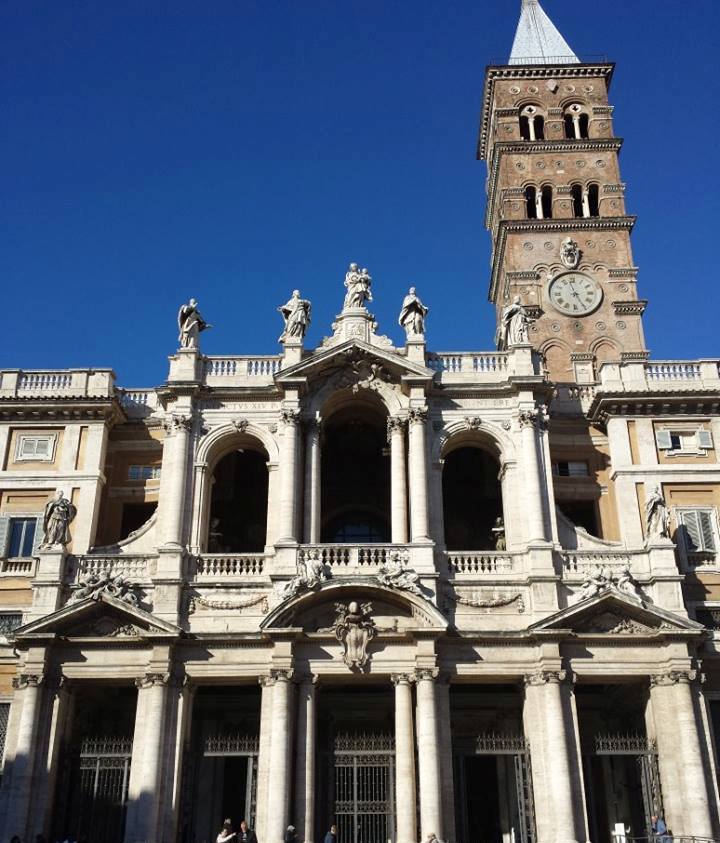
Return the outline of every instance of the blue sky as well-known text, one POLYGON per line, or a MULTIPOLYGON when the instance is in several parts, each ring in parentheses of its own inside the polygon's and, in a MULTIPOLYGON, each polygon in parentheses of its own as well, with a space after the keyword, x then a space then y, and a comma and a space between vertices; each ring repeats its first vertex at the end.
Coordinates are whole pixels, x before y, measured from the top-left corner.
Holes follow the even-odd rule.
MULTIPOLYGON (((164 0, 54 0, 6 0, 0 3, 3 185, 0 200, 4 235, 0 258, 6 317, 0 367, 111 366, 124 386, 146 386, 163 382, 176 341, 176 306, 194 294, 214 329, 203 335, 203 351, 212 354, 275 353, 282 320, 275 309, 296 286, 314 303, 309 345, 320 341, 342 304, 345 267, 352 259, 371 269, 379 329, 400 342, 396 319, 402 297, 412 283, 431 309, 428 324, 429 345, 436 350, 491 349, 495 328, 488 301, 489 237, 483 226, 485 166, 474 155, 484 69, 489 60, 508 56, 519 12, 520 0, 263 2, 164 0)), ((620 158, 629 212, 640 217, 633 239, 641 296, 651 300, 644 324, 654 358, 718 356, 717 323, 716 143, 720 130, 717 62, 718 0, 544 0, 544 7, 578 54, 605 54, 618 64, 612 90, 616 131, 627 140, 620 158)))

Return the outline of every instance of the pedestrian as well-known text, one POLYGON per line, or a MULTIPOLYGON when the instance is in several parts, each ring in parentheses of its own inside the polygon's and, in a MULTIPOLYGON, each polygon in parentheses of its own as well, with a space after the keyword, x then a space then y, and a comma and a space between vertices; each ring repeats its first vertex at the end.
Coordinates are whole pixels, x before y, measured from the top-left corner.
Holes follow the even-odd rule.
POLYGON ((329 831, 325 834, 324 843, 336 843, 337 839, 337 828, 335 824, 331 824, 329 831))
POLYGON ((257 837, 254 830, 250 829, 246 820, 243 819, 240 824, 240 829, 237 835, 237 839, 238 843, 257 843, 257 837))
POLYGON ((651 818, 653 839, 659 843, 671 843, 672 838, 668 831, 667 826, 663 818, 653 815, 651 818))
POLYGON ((227 843, 227 842, 235 839, 237 835, 232 829, 232 823, 230 818, 224 820, 223 826, 216 838, 216 843, 227 843))
POLYGON ((284 838, 284 843, 294 843, 298 840, 298 836, 295 829, 294 825, 289 825, 285 833, 284 838))

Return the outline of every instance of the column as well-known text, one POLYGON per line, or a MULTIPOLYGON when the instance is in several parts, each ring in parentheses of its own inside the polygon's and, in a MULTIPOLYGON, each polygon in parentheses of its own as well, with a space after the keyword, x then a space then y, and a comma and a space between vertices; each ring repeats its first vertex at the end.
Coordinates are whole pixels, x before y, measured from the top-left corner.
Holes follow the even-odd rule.
POLYGON ((437 669, 421 669, 416 671, 417 693, 417 716, 416 720, 419 784, 421 839, 425 839, 433 831, 440 840, 444 840, 444 827, 442 814, 439 751, 439 739, 435 693, 435 679, 437 675, 437 669))
POLYGON ((138 695, 130 774, 125 843, 146 843, 160 838, 163 775, 162 752, 163 748, 167 695, 168 673, 148 673, 136 681, 138 695))
POLYGON ((393 543, 403 544, 408 541, 407 520, 407 486, 405 440, 405 432, 406 420, 396 417, 389 417, 387 421, 388 437, 390 448, 391 470, 391 539, 393 543))
POLYGON ((527 536, 528 542, 539 541, 545 541, 545 535, 543 509, 543 496, 540 480, 540 471, 536 430, 539 414, 538 410, 532 410, 519 413, 519 423, 521 431, 523 465, 523 472, 525 480, 524 501, 525 505, 523 509, 527 526, 527 536))
POLYGON ((416 408, 409 411, 409 474, 410 496, 411 526, 411 542, 429 542, 428 529, 426 434, 427 408, 416 408))
POLYGON ((456 838, 454 781, 450 700, 450 685, 448 677, 440 676, 436 684, 436 699, 439 742, 442 807, 442 813, 444 820, 444 842, 449 843, 454 843, 456 838))
POLYGON ((584 829, 582 788, 575 748, 577 744, 574 728, 574 721, 564 699, 570 692, 564 671, 541 670, 525 676, 525 701, 523 715, 525 735, 529 742, 535 799, 537 834, 537 843, 578 843, 587 839, 584 829))
POLYGON ((28 839, 34 839, 35 835, 43 833, 49 839, 52 824, 54 807, 57 796, 57 781, 62 772, 63 751, 73 719, 74 697, 65 678, 61 676, 56 679, 45 694, 45 709, 47 720, 46 729, 48 734, 43 738, 42 755, 43 763, 38 765, 32 810, 32 820, 28 839))
POLYGON ((295 784, 296 791, 295 800, 295 822, 299 843, 315 843, 314 809, 315 805, 315 749, 316 717, 316 676, 305 676, 300 683, 297 716, 297 734, 295 784))
POLYGON ((187 460, 189 433, 192 423, 191 417, 175 413, 166 418, 164 423, 166 434, 164 445, 161 473, 160 501, 161 523, 160 537, 162 544, 181 548, 183 541, 183 522, 186 486, 187 482, 187 460))
POLYGON ((282 843, 288 820, 290 796, 290 699, 292 670, 272 670, 271 677, 274 682, 272 697, 270 761, 267 801, 266 831, 265 838, 268 843, 282 843))
POLYGON ((713 838, 712 813, 699 733, 700 727, 696 714, 691 684, 696 678, 696 672, 677 670, 651 676, 650 695, 655 726, 662 789, 665 806, 666 822, 676 836, 683 835, 713 838))
POLYGON ((284 425, 281 455, 280 477, 279 528, 280 537, 279 542, 293 543, 297 541, 296 526, 296 501, 297 479, 298 426, 299 416, 298 411, 285 409, 281 412, 284 425))
POLYGON ((308 422, 306 437, 305 466, 305 497, 304 520, 304 534, 305 542, 315 544, 320 542, 321 496, 321 423, 319 419, 308 422))
POLYGON ((411 676, 407 674, 394 674, 391 678, 395 688, 395 791, 396 813, 396 843, 417 843, 417 819, 414 734, 413 724, 411 676))
POLYGON ((13 679, 14 695, 12 705, 21 707, 15 750, 12 757, 6 759, 3 781, 3 801, 6 807, 6 815, 4 832, 6 840, 16 834, 22 838, 26 837, 30 816, 31 799, 33 794, 36 759, 39 750, 37 738, 38 715, 40 706, 42 675, 23 673, 13 679))
POLYGON ((256 833, 259 840, 266 840, 267 806, 268 783, 270 766, 270 756, 272 725, 272 693, 275 680, 268 676, 263 676, 258 679, 261 686, 261 703, 258 760, 256 806, 256 833))

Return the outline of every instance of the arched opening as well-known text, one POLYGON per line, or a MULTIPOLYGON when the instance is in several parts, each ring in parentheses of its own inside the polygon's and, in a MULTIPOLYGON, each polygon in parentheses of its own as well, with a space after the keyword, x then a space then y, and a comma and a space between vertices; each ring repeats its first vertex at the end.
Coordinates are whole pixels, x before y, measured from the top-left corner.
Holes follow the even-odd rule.
POLYGON ((526 214, 528 219, 535 219, 538 217, 537 196, 537 190, 535 186, 530 185, 525 188, 526 214))
POLYGON ((548 185, 543 185, 541 192, 542 218, 545 219, 552 219, 553 213, 553 207, 552 186, 548 185))
POLYGON ((583 188, 581 184, 576 183, 571 186, 573 209, 573 214, 575 218, 581 218, 584 216, 583 205, 583 188))
POLYGON ((212 476, 211 498, 206 547, 209 553, 263 552, 266 542, 268 494, 267 455, 258 451, 244 448, 239 448, 227 454, 218 461, 212 476))
POLYGON ((579 122, 580 139, 587 139, 589 136, 589 116, 583 112, 579 117, 578 124, 579 122))
POLYGON ((605 363, 612 362, 617 362, 620 358, 620 354, 617 348, 609 342, 605 341, 601 341, 594 347, 595 366, 596 380, 599 381, 600 375, 599 376, 600 369, 605 363))
POLYGON ((386 430, 386 415, 377 407, 351 405, 341 409, 329 418, 324 427, 321 475, 321 510, 322 514, 321 539, 322 543, 366 543, 389 542, 391 535, 390 500, 390 464, 386 430))
POLYGON ((480 550, 495 549, 499 538, 498 521, 503 515, 501 486, 498 478, 499 468, 498 462, 491 454, 479 447, 470 445, 459 447, 448 453, 444 460, 442 480, 445 541, 447 550, 480 550))
POLYGON ((599 217, 599 185, 596 183, 591 183, 588 187, 588 215, 591 217, 599 217))
POLYGON ((584 111, 582 105, 576 103, 568 107, 564 115, 565 133, 566 139, 587 139, 589 136, 589 117, 584 111))
POLYGON ((568 382, 572 380, 572 370, 570 358, 570 352, 568 348, 555 342, 544 350, 545 368, 550 379, 555 382, 564 383, 568 382))
POLYGON ((537 107, 532 105, 524 106, 520 111, 519 122, 521 138, 528 141, 543 140, 545 136, 544 133, 544 118, 538 111, 537 107))

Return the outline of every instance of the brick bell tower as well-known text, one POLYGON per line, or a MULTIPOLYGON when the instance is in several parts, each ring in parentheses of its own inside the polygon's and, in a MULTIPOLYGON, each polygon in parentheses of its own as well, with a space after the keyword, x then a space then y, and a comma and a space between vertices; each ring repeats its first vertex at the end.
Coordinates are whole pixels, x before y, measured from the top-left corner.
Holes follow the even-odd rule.
POLYGON ((522 0, 521 14, 509 61, 504 65, 487 66, 477 156, 488 163, 486 225, 492 236, 492 267, 488 298, 495 304, 498 327, 503 310, 517 295, 535 319, 528 339, 544 356, 551 379, 561 383, 594 381, 599 365, 610 360, 646 358, 641 316, 647 302, 637 298, 636 272, 629 239, 636 218, 627 215, 618 158, 622 140, 614 135, 609 92, 614 63, 580 61, 536 0, 522 0))

